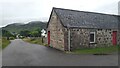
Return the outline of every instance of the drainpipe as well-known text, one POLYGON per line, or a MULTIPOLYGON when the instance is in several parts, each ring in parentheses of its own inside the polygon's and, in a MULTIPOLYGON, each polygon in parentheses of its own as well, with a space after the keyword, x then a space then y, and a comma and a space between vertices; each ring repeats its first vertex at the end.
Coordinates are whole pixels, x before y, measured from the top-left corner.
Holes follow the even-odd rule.
POLYGON ((70 51, 70 29, 68 27, 68 51, 70 51))

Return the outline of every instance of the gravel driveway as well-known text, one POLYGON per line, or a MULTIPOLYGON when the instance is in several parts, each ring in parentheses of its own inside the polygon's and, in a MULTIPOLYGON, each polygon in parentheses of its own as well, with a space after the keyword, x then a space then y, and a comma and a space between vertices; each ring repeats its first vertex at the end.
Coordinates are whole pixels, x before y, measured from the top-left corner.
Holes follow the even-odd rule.
POLYGON ((3 66, 117 66, 118 64, 118 56, 117 54, 109 55, 83 55, 67 54, 52 48, 47 47, 40 45, 32 44, 25 42, 20 39, 14 39, 16 40, 12 40, 10 45, 3 50, 2 59, 3 66))

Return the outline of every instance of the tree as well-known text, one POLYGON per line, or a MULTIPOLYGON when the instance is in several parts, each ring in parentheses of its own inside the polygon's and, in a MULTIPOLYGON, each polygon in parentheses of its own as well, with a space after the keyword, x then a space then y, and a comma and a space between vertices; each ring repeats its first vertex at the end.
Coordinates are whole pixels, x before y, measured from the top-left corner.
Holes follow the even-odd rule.
POLYGON ((8 31, 6 30, 2 30, 2 35, 3 37, 7 37, 8 40, 9 38, 10 37, 14 37, 14 35, 13 35, 8 31))
POLYGON ((30 37, 41 37, 41 29, 35 29, 37 30, 30 31, 26 30, 22 31, 19 33, 21 36, 30 37))
POLYGON ((30 34, 31 37, 37 37, 38 35, 38 31, 31 31, 30 34))
POLYGON ((38 35, 37 33, 38 37, 41 37, 41 29, 36 29, 37 32, 38 30, 38 35))
POLYGON ((33 37, 41 37, 41 30, 40 29, 36 29, 36 30, 30 32, 30 36, 33 37))
POLYGON ((26 30, 22 31, 20 33, 21 36, 29 37, 30 35, 30 31, 26 30))

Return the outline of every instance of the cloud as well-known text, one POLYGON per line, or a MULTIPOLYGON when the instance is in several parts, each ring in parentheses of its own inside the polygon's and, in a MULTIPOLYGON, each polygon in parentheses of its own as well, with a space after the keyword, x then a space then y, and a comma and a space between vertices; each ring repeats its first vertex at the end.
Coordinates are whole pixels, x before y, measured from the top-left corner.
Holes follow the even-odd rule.
POLYGON ((117 14, 117 4, 119 0, 4 0, 0 1, 0 6, 1 4, 0 11, 2 11, 2 13, 0 13, 0 18, 3 20, 0 20, 4 24, 0 24, 0 26, 2 26, 6 25, 10 23, 17 22, 15 23, 20 22, 27 22, 33 20, 38 20, 47 21, 50 15, 52 8, 53 7, 65 8, 70 9, 84 11, 98 12, 101 13, 113 14, 117 14))

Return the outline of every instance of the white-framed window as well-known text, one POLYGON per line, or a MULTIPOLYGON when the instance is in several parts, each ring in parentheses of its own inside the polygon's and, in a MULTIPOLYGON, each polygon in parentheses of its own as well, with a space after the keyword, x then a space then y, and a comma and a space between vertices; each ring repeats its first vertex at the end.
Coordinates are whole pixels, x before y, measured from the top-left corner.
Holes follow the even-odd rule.
POLYGON ((95 32, 90 32, 90 43, 95 43, 95 32))

